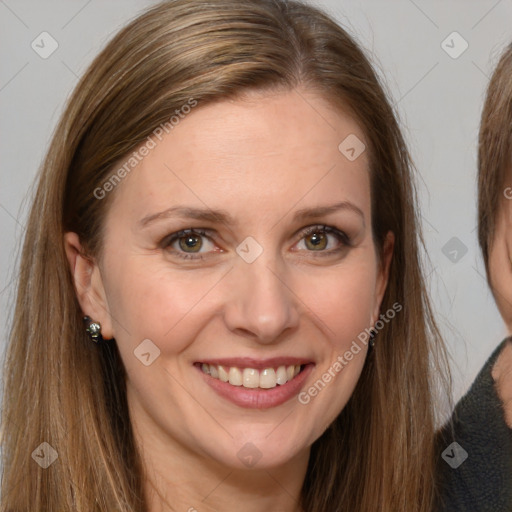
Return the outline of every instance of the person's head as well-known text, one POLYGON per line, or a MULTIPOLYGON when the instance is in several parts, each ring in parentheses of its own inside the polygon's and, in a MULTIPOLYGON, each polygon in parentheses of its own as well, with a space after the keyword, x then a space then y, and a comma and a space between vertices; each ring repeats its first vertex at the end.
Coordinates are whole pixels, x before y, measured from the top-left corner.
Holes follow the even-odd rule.
POLYGON ((480 124, 478 159, 478 226, 479 242, 483 255, 488 280, 500 312, 510 332, 512 332, 512 45, 509 45, 502 55, 494 71, 489 84, 480 124))
POLYGON ((144 480, 151 451, 162 449, 201 459, 208 468, 223 467, 238 471, 272 470, 295 461, 308 465, 302 493, 303 510, 333 510, 339 502, 348 510, 429 510, 433 497, 433 417, 429 366, 440 345, 420 269, 418 223, 409 157, 393 110, 365 54, 344 30, 316 8, 292 1, 252 0, 176 0, 156 6, 125 27, 101 52, 78 85, 59 124, 44 164, 27 230, 14 326, 7 362, 6 411, 19 428, 8 432, 18 451, 4 450, 13 475, 36 475, 11 494, 18 505, 29 495, 33 506, 37 477, 49 485, 37 487, 38 499, 58 507, 73 500, 75 510, 84 510, 99 496, 108 509, 144 506, 144 480), (29 462, 20 440, 30 453, 42 438, 58 450, 60 463, 43 472, 29 462), (234 368, 228 373, 231 384, 242 377, 246 386, 275 387, 274 391, 227 391, 217 364, 234 368), (83 314, 100 323, 106 342, 96 347, 87 336, 82 321, 83 314), (304 367, 288 395, 275 385, 293 378, 293 364, 304 367), (273 371, 237 373, 236 367, 277 368, 273 371), (17 407, 23 396, 34 406, 22 416, 17 407), (376 348, 368 354, 368 332, 376 329, 376 348), (245 455, 259 460, 248 467, 245 455), (55 482, 70 481, 70 489, 55 482))

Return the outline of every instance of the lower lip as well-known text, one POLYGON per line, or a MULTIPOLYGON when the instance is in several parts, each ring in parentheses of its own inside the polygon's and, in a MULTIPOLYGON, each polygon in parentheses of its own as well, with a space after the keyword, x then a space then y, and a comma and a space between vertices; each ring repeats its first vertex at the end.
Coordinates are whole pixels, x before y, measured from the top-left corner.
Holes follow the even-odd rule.
POLYGON ((228 383, 212 377, 204 373, 199 366, 196 366, 208 385, 222 397, 241 407, 256 409, 266 409, 278 406, 286 402, 298 394, 304 382, 312 371, 314 364, 311 363, 306 365, 302 371, 290 381, 283 385, 278 385, 274 388, 268 389, 252 388, 246 388, 242 386, 234 386, 228 383))

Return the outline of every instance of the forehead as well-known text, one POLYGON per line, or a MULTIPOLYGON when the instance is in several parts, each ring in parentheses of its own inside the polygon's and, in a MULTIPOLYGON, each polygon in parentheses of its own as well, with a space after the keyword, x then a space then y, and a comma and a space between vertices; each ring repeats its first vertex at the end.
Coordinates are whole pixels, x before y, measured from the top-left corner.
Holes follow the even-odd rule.
POLYGON ((207 159, 212 156, 235 162, 238 157, 247 158, 283 155, 298 160, 300 156, 305 156, 321 165, 327 161, 332 162, 334 156, 338 156, 339 151, 338 146, 342 139, 351 134, 359 135, 360 140, 364 137, 357 123, 345 113, 334 109, 332 105, 322 98, 305 91, 295 90, 276 93, 249 92, 239 99, 231 99, 203 106, 184 119, 169 138, 175 135, 174 142, 181 144, 180 151, 190 159, 207 159))
POLYGON ((240 207, 252 205, 258 200, 261 208, 273 208, 280 204, 288 210, 300 201, 314 203, 343 199, 349 196, 362 203, 369 202, 368 156, 364 149, 365 137, 357 122, 350 116, 317 95, 301 90, 273 93, 252 92, 243 97, 197 106, 181 118, 161 140, 154 138, 155 146, 134 168, 116 191, 116 202, 123 203, 138 214, 147 213, 147 209, 164 208, 182 199, 200 206, 220 207, 225 203, 240 207))

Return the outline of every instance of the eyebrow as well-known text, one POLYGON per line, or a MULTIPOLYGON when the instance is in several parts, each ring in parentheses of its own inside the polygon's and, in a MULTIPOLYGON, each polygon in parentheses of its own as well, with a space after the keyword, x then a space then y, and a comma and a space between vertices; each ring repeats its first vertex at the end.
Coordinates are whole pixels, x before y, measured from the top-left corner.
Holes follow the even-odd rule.
MULTIPOLYGON (((217 222, 229 225, 236 225, 237 223, 233 217, 225 209, 214 210, 206 208, 196 208, 185 206, 173 206, 163 211, 153 214, 147 215, 138 222, 142 229, 159 220, 175 217, 188 218, 208 222, 217 222)), ((304 208, 296 211, 292 218, 296 221, 304 221, 320 217, 341 211, 350 211, 356 214, 362 218, 363 224, 365 224, 365 216, 361 209, 353 203, 349 201, 343 201, 331 205, 308 208, 304 208)))

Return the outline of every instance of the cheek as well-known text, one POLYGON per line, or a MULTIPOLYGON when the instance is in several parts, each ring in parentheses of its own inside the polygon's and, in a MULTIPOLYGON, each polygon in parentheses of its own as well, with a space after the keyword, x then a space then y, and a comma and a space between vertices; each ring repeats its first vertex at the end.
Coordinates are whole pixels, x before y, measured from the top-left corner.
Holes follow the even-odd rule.
POLYGON ((115 267, 111 266, 111 270, 107 283, 107 294, 109 298, 109 307, 113 323, 116 340, 122 344, 135 347, 144 339, 154 340, 159 348, 179 352, 186 347, 190 339, 190 332, 197 324, 189 321, 215 297, 215 285, 223 274, 203 272, 199 274, 193 271, 172 272, 164 263, 155 261, 158 256, 138 256, 133 258, 129 258, 115 267), (172 344, 164 343, 166 339, 172 339, 172 344))
POLYGON ((310 387, 306 388, 299 397, 299 403, 311 408, 311 443, 337 417, 350 398, 358 382, 367 355, 370 323, 375 301, 375 288, 376 270, 373 262, 370 260, 339 270, 336 274, 321 280, 309 304, 324 326, 323 331, 325 335, 321 352, 323 356, 310 387))
MULTIPOLYGON (((336 271, 322 277, 314 287, 314 293, 310 295, 306 302, 312 309, 325 325, 327 334, 332 343, 341 347, 348 343, 362 331, 370 326, 371 318, 376 299, 375 292, 375 285, 376 274, 373 262, 362 262, 357 265, 350 265, 345 268, 341 267, 336 271)), ((310 285, 314 283, 310 277, 310 285)), ((303 296, 307 297, 306 289, 303 296)))
MULTIPOLYGON (((224 286, 222 282, 224 271, 199 270, 181 271, 171 271, 165 263, 157 260, 158 256, 136 256, 113 262, 108 267, 106 285, 109 307, 116 339, 120 342, 135 346, 145 339, 164 340, 172 338, 172 351, 179 352, 187 347, 195 326, 199 327, 202 317, 222 306, 222 297, 230 294, 223 293, 224 286)), ((318 323, 319 327, 333 343, 341 346, 368 327, 375 302, 375 263, 368 257, 330 269, 322 268, 311 269, 306 272, 297 272, 288 284, 298 299, 296 306, 318 323)))

